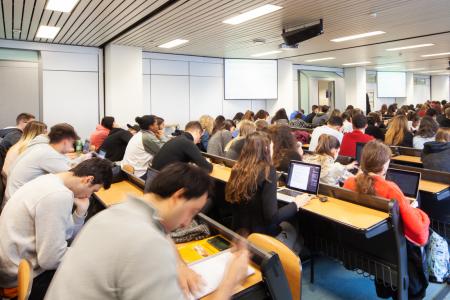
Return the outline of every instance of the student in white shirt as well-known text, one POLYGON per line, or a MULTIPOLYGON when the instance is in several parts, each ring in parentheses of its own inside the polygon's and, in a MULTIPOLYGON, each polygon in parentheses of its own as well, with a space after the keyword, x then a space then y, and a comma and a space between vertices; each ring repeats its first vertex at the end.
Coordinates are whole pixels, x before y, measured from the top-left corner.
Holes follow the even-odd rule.
POLYGON ((343 121, 341 117, 333 116, 331 116, 326 125, 321 126, 314 129, 312 134, 311 136, 311 140, 309 146, 309 151, 315 151, 315 150, 317 146, 319 137, 323 134, 326 134, 331 135, 337 138, 340 144, 342 142, 343 136, 342 132, 341 132, 343 124, 343 121))
POLYGON ((23 258, 28 259, 32 266, 34 278, 29 300, 43 299, 45 293, 55 271, 68 249, 68 241, 73 239, 84 224, 91 194, 97 191, 102 187, 108 189, 112 181, 112 165, 110 161, 98 158, 92 158, 81 163, 69 171, 56 174, 47 174, 30 181, 17 190, 8 202, 0 215, 0 234, 1 238, 0 257, 0 286, 4 288, 13 288, 17 286, 17 275, 19 262, 23 258))

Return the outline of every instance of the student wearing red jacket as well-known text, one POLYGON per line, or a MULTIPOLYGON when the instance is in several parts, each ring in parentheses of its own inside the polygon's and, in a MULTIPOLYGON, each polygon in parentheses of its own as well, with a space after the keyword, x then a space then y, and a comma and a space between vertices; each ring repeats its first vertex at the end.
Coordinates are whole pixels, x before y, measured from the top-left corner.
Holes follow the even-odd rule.
POLYGON ((403 225, 404 235, 408 240, 417 245, 422 246, 426 244, 428 240, 430 220, 426 213, 417 208, 413 208, 400 189, 394 182, 388 181, 384 178, 390 162, 391 151, 389 147, 378 141, 375 140, 368 143, 364 148, 361 157, 360 169, 363 172, 354 177, 349 178, 344 184, 344 188, 361 193, 377 196, 388 199, 394 199, 398 202, 403 225))
POLYGON ((353 131, 345 134, 342 141, 340 150, 339 154, 345 156, 349 156, 355 158, 356 154, 356 145, 358 142, 362 143, 366 143, 374 139, 372 136, 365 134, 365 130, 367 127, 367 118, 362 114, 358 114, 352 117, 352 123, 353 131))

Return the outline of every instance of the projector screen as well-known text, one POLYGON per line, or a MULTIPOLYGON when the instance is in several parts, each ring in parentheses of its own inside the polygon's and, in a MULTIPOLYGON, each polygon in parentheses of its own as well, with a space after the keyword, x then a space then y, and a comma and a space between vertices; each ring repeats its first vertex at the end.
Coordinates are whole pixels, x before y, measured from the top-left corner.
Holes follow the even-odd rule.
POLYGON ((378 92, 377 97, 382 97, 380 98, 387 97, 385 98, 394 97, 406 97, 406 73, 402 72, 377 72, 377 90, 378 92))
POLYGON ((225 59, 224 71, 225 73, 225 99, 229 100, 252 99, 277 99, 278 95, 277 60, 257 60, 235 59, 225 59))

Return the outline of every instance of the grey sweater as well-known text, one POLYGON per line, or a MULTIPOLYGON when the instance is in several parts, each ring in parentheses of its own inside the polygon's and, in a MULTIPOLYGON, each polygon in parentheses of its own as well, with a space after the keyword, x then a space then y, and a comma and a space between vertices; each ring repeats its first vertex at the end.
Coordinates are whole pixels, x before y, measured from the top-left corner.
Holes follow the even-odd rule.
POLYGON ((210 138, 208 144, 207 153, 218 156, 224 157, 225 155, 225 147, 232 139, 232 133, 229 131, 224 129, 217 132, 210 138))
POLYGON ((15 163, 11 168, 6 187, 4 205, 9 198, 24 184, 41 175, 52 173, 57 173, 66 171, 70 169, 70 160, 64 155, 58 152, 52 147, 49 144, 49 138, 45 135, 41 135, 33 139, 27 148, 17 159, 15 163))
POLYGON ((184 299, 177 280, 175 249, 166 236, 156 211, 153 207, 138 198, 130 197, 126 202, 109 208, 92 218, 77 237, 56 273, 48 290, 45 299, 50 300, 77 300, 120 299, 127 300, 168 299, 173 300, 184 299))
POLYGON ((71 239, 79 230, 84 222, 84 218, 72 214, 72 210, 74 197, 72 191, 68 189, 58 175, 48 174, 31 181, 20 188, 7 203, 0 216, 0 287, 12 287, 17 286, 17 279, 18 265, 21 258, 27 258, 31 263, 34 270, 34 277, 46 270, 55 270, 58 266, 67 249, 67 240, 71 239))

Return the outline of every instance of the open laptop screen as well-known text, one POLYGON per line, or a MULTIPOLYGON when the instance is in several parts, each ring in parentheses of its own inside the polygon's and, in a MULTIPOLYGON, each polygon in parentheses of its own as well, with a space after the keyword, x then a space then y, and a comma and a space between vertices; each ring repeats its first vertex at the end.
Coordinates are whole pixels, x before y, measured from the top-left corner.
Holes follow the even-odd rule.
POLYGON ((356 159, 358 163, 360 163, 362 152, 365 145, 365 143, 361 143, 359 142, 357 143, 356 144, 356 159))
POLYGON ((318 165, 310 164, 298 161, 291 161, 289 170, 287 183, 287 187, 292 189, 297 190, 311 194, 317 194, 319 184, 321 167, 318 165))
POLYGON ((386 174, 386 179, 395 183, 399 186, 403 193, 406 197, 415 198, 417 197, 421 175, 420 173, 416 172, 395 169, 389 168, 386 174))

